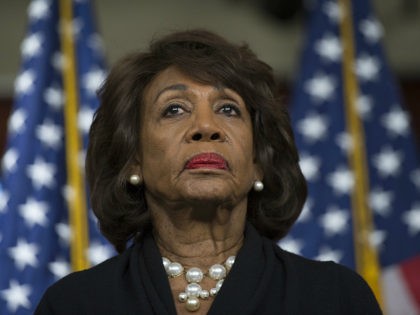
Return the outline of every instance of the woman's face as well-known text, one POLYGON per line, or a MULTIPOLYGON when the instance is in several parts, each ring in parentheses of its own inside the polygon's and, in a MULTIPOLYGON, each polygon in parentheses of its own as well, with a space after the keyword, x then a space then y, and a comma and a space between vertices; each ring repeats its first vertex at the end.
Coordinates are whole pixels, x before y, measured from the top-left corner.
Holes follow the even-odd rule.
POLYGON ((170 67, 158 74, 145 90, 141 115, 139 164, 146 190, 146 198, 152 197, 165 202, 175 202, 188 203, 201 202, 224 203, 233 205, 245 200, 254 180, 262 178, 254 161, 252 127, 250 115, 241 96, 234 91, 227 88, 200 84, 173 67, 170 67))

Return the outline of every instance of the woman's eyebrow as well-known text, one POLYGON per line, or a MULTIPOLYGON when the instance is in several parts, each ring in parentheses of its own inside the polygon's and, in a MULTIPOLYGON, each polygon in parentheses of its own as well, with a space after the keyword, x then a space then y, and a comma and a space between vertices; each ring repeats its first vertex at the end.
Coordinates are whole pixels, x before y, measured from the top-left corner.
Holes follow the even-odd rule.
POLYGON ((187 90, 189 88, 186 85, 182 84, 173 84, 175 85, 171 85, 164 88, 158 92, 154 100, 155 103, 159 97, 165 92, 170 90, 183 91, 187 90))

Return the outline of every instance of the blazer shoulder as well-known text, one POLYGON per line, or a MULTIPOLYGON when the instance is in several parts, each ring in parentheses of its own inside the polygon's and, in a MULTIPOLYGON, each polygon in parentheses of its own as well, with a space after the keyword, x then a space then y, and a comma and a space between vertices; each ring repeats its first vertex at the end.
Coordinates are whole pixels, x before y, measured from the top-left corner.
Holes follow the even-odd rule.
POLYGON ((382 313, 373 292, 365 280, 358 273, 347 267, 331 261, 317 261, 305 258, 278 248, 276 253, 282 260, 290 280, 295 281, 296 292, 304 293, 307 298, 318 302, 323 301, 324 305, 334 305, 334 309, 339 309, 341 314, 382 314, 382 313))
POLYGON ((74 272, 64 277, 53 284, 47 289, 39 303, 35 314, 75 314, 82 310, 89 309, 91 305, 103 303, 104 305, 113 299, 112 293, 114 288, 119 285, 121 279, 128 267, 128 261, 130 256, 131 248, 125 252, 119 255, 113 257, 95 266, 85 270, 74 272))
POLYGON ((77 287, 81 284, 88 284, 93 285, 96 283, 106 281, 110 278, 115 271, 119 264, 121 260, 119 256, 115 256, 103 262, 88 269, 74 272, 71 273, 59 280, 53 285, 58 287, 63 286, 67 286, 71 287, 73 285, 77 287))

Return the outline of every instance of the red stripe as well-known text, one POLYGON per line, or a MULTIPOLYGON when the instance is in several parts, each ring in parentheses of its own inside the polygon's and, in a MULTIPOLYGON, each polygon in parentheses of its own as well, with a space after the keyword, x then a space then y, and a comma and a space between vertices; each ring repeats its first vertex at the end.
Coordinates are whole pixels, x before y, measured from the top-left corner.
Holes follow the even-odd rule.
POLYGON ((420 254, 411 259, 404 262, 400 264, 400 269, 404 278, 406 285, 411 293, 413 298, 416 302, 418 308, 420 309, 420 254))

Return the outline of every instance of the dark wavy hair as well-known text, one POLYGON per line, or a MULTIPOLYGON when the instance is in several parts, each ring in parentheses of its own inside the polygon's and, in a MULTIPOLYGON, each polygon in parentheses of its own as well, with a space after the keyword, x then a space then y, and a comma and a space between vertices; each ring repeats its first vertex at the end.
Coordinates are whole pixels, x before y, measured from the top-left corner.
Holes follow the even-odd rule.
POLYGON ((287 108, 281 101, 271 68, 257 58, 247 45, 236 45, 213 33, 205 30, 191 30, 172 33, 152 42, 149 51, 130 54, 113 67, 99 93, 100 106, 96 113, 90 131, 90 140, 87 153, 86 170, 91 196, 92 208, 98 219, 101 231, 120 253, 126 248, 127 242, 140 237, 142 232, 151 227, 150 216, 144 196, 143 186, 138 187, 131 185, 127 181, 133 170, 139 150, 140 113, 145 89, 155 76, 170 66, 174 66, 198 82, 215 85, 221 85, 236 91, 244 100, 252 118, 254 146, 256 158, 264 174, 264 190, 258 193, 251 191, 248 197, 247 219, 256 227, 261 234, 275 240, 284 236, 300 214, 307 192, 306 183, 298 164, 298 155, 294 140, 287 108))

